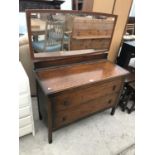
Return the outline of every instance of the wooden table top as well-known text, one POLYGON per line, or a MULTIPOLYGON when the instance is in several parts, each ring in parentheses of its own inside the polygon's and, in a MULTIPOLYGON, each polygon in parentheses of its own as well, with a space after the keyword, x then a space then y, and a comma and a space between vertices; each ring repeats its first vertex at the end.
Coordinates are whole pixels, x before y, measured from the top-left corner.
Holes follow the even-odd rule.
POLYGON ((53 94, 59 92, 69 89, 78 87, 90 84, 91 83, 96 83, 105 80, 109 80, 115 77, 118 77, 127 75, 129 72, 126 70, 106 60, 101 60, 99 61, 95 61, 87 63, 73 65, 64 67, 54 68, 48 68, 36 71, 36 77, 38 81, 43 89, 45 94, 50 95, 48 94, 53 94))

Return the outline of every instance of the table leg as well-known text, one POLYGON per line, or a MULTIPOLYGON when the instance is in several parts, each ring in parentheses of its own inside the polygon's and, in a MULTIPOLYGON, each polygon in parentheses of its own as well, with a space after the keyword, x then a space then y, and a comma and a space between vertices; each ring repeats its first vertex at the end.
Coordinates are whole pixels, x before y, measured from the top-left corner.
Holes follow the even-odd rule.
POLYGON ((112 115, 116 114, 115 113, 115 111, 119 102, 121 95, 121 94, 123 90, 124 83, 124 79, 123 77, 121 87, 120 91, 116 100, 116 104, 112 107, 111 114, 112 115))
POLYGON ((49 144, 52 143, 52 103, 48 97, 48 104, 47 102, 48 106, 47 104, 48 112, 48 140, 49 144))
POLYGON ((111 115, 114 115, 115 111, 116 108, 114 106, 111 111, 111 115))
POLYGON ((39 119, 42 120, 42 116, 40 111, 40 107, 39 96, 39 86, 37 80, 36 83, 37 96, 38 107, 39 119))

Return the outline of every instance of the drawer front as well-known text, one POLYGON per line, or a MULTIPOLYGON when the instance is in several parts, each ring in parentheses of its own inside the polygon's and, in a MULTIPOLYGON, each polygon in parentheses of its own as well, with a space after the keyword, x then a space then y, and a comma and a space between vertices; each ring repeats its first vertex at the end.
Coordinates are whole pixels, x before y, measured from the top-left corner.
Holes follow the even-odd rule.
POLYGON ((30 105, 31 99, 30 100, 30 96, 27 92, 26 94, 23 94, 19 96, 19 108, 22 108, 26 106, 30 105))
POLYGON ((19 118, 27 117, 27 116, 31 115, 31 111, 29 106, 19 109, 19 118))
POLYGON ((19 127, 24 127, 24 126, 32 124, 32 117, 31 116, 27 116, 29 117, 19 119, 19 127))
POLYGON ((84 88, 76 90, 76 89, 69 93, 67 92, 59 95, 54 98, 55 106, 56 111, 59 111, 74 107, 75 106, 80 105, 78 104, 84 103, 97 98, 108 95, 114 93, 119 92, 121 85, 122 81, 121 79, 117 79, 117 80, 112 81, 101 84, 96 85, 88 87, 89 88, 84 88))
POLYGON ((27 125, 27 126, 20 128, 19 129, 19 137, 23 136, 27 134, 32 133, 32 128, 33 130, 32 125, 27 125))
POLYGON ((74 122, 74 121, 86 116, 87 116, 96 112, 104 109, 109 108, 116 104, 116 100, 118 96, 118 95, 116 92, 115 94, 109 95, 105 97, 106 96, 100 97, 98 98, 90 101, 86 103, 80 105, 76 107, 74 107, 70 109, 62 111, 56 113, 55 126, 57 128, 58 128, 69 123, 74 122))

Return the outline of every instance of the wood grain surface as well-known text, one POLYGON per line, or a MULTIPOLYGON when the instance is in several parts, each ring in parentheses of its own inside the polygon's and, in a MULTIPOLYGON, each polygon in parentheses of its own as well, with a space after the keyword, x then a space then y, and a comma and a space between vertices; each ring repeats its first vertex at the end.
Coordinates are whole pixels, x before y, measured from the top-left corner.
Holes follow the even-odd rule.
POLYGON ((63 91, 64 90, 81 86, 86 85, 91 83, 95 83, 101 81, 109 80, 109 79, 123 76, 127 74, 129 72, 122 68, 108 61, 102 60, 100 61, 96 61, 88 63, 78 64, 66 67, 53 68, 43 69, 39 71, 36 71, 36 76, 40 83, 46 95, 47 94, 51 94, 63 91))

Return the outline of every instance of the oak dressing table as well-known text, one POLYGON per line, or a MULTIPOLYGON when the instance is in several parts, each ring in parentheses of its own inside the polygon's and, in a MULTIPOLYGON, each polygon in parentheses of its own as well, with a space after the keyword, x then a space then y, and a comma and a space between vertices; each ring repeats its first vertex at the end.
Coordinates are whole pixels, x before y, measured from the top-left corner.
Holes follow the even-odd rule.
MULTIPOLYGON (((50 53, 43 51, 39 53, 35 53, 32 45, 33 39, 33 35, 31 29, 31 13, 47 13, 56 15, 56 13, 65 15, 69 13, 70 14, 82 16, 88 16, 96 19, 101 18, 100 20, 108 20, 112 18, 113 26, 110 25, 111 31, 108 30, 108 38, 105 32, 103 36, 96 39, 101 39, 102 45, 106 38, 110 43, 111 41, 117 16, 113 15, 100 13, 95 13, 72 11, 44 10, 27 10, 27 21, 29 36, 30 52, 32 60, 34 64, 34 71, 36 79, 37 87, 38 106, 40 119, 44 122, 48 129, 48 140, 50 144, 52 141, 52 132, 60 128, 70 124, 83 118, 104 110, 110 108, 112 108, 111 114, 114 114, 116 106, 117 105, 122 88, 125 77, 128 73, 126 70, 110 62, 106 58, 110 44, 108 44, 102 49, 90 49, 86 46, 87 48, 78 50, 68 51, 62 51, 50 52, 50 53)), ((84 28, 81 34, 85 34, 88 32, 87 36, 90 35, 94 41, 93 35, 96 31, 84 28)), ((103 30, 107 32, 108 26, 107 24, 105 28, 103 24, 103 30)), ((82 47, 85 47, 84 42, 82 47)), ((84 36, 79 36, 85 38, 84 36)))

